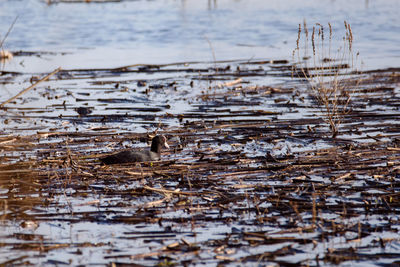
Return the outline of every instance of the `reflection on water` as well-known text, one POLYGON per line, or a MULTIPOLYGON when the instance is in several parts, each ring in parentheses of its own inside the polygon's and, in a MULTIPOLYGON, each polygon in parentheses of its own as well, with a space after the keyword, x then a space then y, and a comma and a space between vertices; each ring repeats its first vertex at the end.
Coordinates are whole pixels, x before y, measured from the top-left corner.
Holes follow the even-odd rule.
MULTIPOLYGON (((11 50, 45 50, 74 53, 61 58, 44 57, 35 60, 25 59, 25 70, 31 70, 31 64, 40 69, 48 70, 57 66, 66 68, 89 67, 108 67, 138 63, 163 63, 177 61, 213 59, 207 39, 211 42, 216 59, 288 58, 295 44, 297 25, 306 19, 310 25, 316 22, 324 24, 331 22, 335 30, 342 29, 344 20, 348 21, 353 27, 355 38, 355 49, 359 51, 366 64, 377 64, 381 66, 392 66, 400 54, 398 44, 400 40, 400 23, 398 13, 400 2, 394 0, 360 1, 277 1, 252 0, 248 1, 196 1, 192 0, 180 1, 124 1, 116 3, 96 4, 57 4, 47 5, 42 1, 18 1, 9 0, 0 2, 0 28, 3 34, 16 16, 20 17, 4 47, 11 50)), ((12 69, 21 68, 18 59, 6 67, 12 69)))

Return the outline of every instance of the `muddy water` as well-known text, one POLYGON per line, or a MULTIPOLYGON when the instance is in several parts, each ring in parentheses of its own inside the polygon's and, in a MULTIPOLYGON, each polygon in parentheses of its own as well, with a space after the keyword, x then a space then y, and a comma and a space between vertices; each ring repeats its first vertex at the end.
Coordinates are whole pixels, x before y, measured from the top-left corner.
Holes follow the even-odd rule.
POLYGON ((31 265, 79 265, 134 264, 167 266, 175 263, 179 265, 261 265, 376 264, 391 264, 399 261, 400 197, 399 149, 400 131, 396 119, 400 114, 399 70, 366 73, 349 82, 349 89, 354 89, 351 113, 344 118, 338 138, 331 138, 321 110, 300 79, 291 79, 291 54, 297 34, 297 24, 305 18, 309 21, 330 22, 340 32, 344 18, 352 23, 356 48, 361 51, 368 70, 377 67, 397 67, 398 45, 397 1, 310 1, 306 3, 293 1, 235 1, 128 1, 98 4, 46 4, 40 1, 1 1, 0 22, 5 31, 17 13, 20 17, 5 45, 8 50, 25 50, 3 66, 5 71, 0 77, 1 103, 57 67, 64 69, 0 110, 0 264, 31 265), (106 167, 99 164, 98 158, 108 153, 129 147, 147 148, 150 135, 157 131, 168 135, 171 149, 163 152, 161 162, 106 167), (185 62, 189 60, 200 61, 165 65, 160 63, 185 62))

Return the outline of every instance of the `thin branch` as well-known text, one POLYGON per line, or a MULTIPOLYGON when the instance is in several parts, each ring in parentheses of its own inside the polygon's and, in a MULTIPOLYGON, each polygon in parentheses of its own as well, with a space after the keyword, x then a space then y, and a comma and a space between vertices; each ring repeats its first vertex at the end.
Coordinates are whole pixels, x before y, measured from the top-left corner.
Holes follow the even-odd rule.
POLYGON ((4 47, 3 46, 3 44, 7 38, 18 18, 18 16, 16 16, 16 17, 11 25, 8 30, 2 41, 0 43, 0 48, 4 47))
POLYGON ((34 84, 23 90, 21 92, 7 100, 0 104, 0 108, 2 107, 13 100, 17 98, 23 94, 27 92, 35 87, 40 83, 47 80, 52 76, 57 73, 61 70, 61 67, 58 68, 34 84))

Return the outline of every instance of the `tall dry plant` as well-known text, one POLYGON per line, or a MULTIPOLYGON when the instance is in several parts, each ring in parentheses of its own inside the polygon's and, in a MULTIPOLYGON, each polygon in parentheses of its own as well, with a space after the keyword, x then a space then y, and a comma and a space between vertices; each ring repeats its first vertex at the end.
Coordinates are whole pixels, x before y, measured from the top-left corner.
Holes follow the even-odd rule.
POLYGON ((0 61, 2 64, 1 69, 4 69, 6 59, 7 60, 13 59, 11 58, 13 57, 12 53, 6 50, 4 50, 3 45, 14 26, 18 18, 18 16, 16 16, 14 20, 10 26, 7 32, 4 37, 0 40, 0 61))
POLYGON ((298 61, 293 66, 292 75, 298 77, 305 78, 311 91, 323 113, 323 118, 328 124, 332 133, 332 137, 336 137, 339 131, 339 127, 343 120, 345 115, 349 113, 352 90, 346 83, 350 76, 356 73, 355 69, 358 53, 354 57, 353 48, 353 34, 350 24, 344 21, 345 34, 342 38, 342 44, 339 43, 335 49, 334 46, 332 25, 328 23, 329 34, 327 37, 323 25, 316 23, 312 28, 312 33, 309 32, 305 20, 303 26, 299 23, 298 36, 296 42, 296 47, 292 54, 294 61, 298 61))

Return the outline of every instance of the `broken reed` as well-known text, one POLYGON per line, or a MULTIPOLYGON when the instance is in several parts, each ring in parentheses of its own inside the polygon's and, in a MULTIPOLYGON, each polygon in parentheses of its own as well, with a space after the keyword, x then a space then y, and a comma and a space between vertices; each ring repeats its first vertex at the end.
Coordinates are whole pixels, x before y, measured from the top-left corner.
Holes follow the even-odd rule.
POLYGON ((351 99, 351 90, 346 84, 350 74, 353 74, 354 65, 355 60, 352 48, 353 40, 353 34, 350 24, 344 21, 345 33, 342 45, 332 52, 333 40, 333 32, 331 24, 328 22, 329 33, 328 40, 326 40, 324 25, 317 23, 313 26, 311 36, 310 35, 305 20, 302 27, 299 23, 298 36, 296 42, 296 47, 293 51, 293 62, 297 58, 297 63, 293 63, 292 73, 292 77, 296 75, 307 80, 310 89, 323 113, 323 118, 328 124, 332 133, 332 137, 336 137, 339 131, 339 127, 345 115, 350 111, 349 106, 351 99), (304 40, 304 47, 301 47, 301 43, 302 35, 304 40), (312 61, 312 66, 309 66, 309 61, 312 61), (309 50, 313 51, 309 56, 309 50))
POLYGON ((16 16, 14 20, 10 26, 7 32, 3 38, 1 39, 0 44, 0 60, 2 64, 1 69, 4 69, 4 65, 6 60, 8 59, 12 59, 13 56, 12 53, 6 50, 4 50, 3 45, 14 26, 18 18, 18 16, 16 16))

